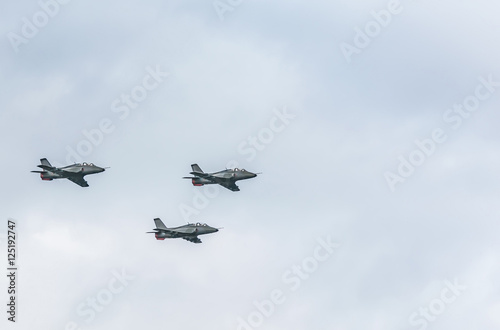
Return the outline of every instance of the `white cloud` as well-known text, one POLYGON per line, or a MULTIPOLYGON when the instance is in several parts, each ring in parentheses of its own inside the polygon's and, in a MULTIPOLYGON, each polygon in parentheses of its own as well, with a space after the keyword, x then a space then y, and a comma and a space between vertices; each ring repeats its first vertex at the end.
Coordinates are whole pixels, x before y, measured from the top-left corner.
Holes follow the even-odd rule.
MULTIPOLYGON (((470 289, 432 325, 444 329, 459 329, 458 314, 472 326, 488 329, 498 325, 494 315, 498 308, 494 279, 497 272, 497 202, 498 134, 495 124, 498 95, 494 95, 457 131, 448 131, 449 139, 393 194, 381 175, 396 164, 398 155, 412 151, 414 140, 424 138, 436 127, 443 127, 442 112, 474 91, 478 76, 491 74, 499 78, 495 6, 490 3, 404 1, 405 10, 352 63, 347 63, 338 49, 339 42, 353 39, 354 27, 366 23, 371 11, 386 7, 387 1, 340 2, 246 1, 221 22, 210 1, 144 2, 131 1, 94 4, 72 2, 17 54, 5 46, 1 53, 2 67, 0 98, 3 160, 2 217, 19 219, 22 305, 18 306, 21 330, 45 324, 61 330, 71 321, 86 323, 76 310, 81 302, 105 288, 113 270, 124 268, 137 278, 88 325, 89 329, 168 327, 176 329, 236 329, 236 322, 254 309, 253 301, 267 298, 272 289, 282 287, 281 277, 284 271, 310 254, 318 237, 329 234, 343 244, 340 251, 266 320, 261 329, 392 329, 411 328, 407 317, 441 292, 443 279, 463 278, 470 289), (224 229, 212 235, 202 236, 203 244, 197 245, 181 240, 156 241, 149 232, 155 217, 161 217, 169 227, 184 224, 178 205, 192 203, 196 191, 205 191, 182 179, 195 161, 206 171, 220 170, 233 158, 243 167, 264 174, 240 184, 240 193, 222 189, 194 219, 224 229), (107 172, 87 177, 90 188, 81 188, 66 180, 43 182, 33 173, 39 158, 64 162, 68 146, 75 148, 84 137, 82 131, 96 128, 102 118, 109 118, 116 127, 84 160, 111 167, 107 172), (122 121, 111 109, 112 101, 142 82, 146 67, 159 65, 172 74, 122 121), (297 117, 252 160, 237 152, 238 145, 268 125, 274 109, 285 106, 297 117)), ((10 5, 0 30, 5 32, 20 27, 20 19, 39 7, 35 3, 10 5)))

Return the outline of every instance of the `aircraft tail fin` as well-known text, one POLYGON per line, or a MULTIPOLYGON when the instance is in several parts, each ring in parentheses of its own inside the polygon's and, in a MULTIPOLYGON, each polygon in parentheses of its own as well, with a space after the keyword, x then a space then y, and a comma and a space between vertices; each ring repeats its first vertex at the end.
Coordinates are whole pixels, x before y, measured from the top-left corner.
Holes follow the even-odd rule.
POLYGON ((45 158, 41 158, 43 159, 40 159, 41 164, 47 166, 52 167, 52 166, 49 161, 45 158))
POLYGON ((167 228, 163 222, 162 222, 160 218, 155 218, 154 221, 157 229, 167 229, 167 228))
POLYGON ((193 164, 191 165, 192 169, 193 172, 204 173, 202 169, 197 165, 199 164, 193 164))

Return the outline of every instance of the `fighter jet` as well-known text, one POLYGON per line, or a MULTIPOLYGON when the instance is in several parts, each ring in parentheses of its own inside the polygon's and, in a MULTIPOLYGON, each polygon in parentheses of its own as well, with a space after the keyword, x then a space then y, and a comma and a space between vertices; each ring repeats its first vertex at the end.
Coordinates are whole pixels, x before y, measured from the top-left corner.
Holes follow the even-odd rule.
POLYGON ((199 164, 191 164, 192 172, 189 173, 196 177, 182 177, 185 179, 191 179, 194 186, 202 186, 206 184, 218 184, 232 191, 240 191, 239 187, 235 183, 236 181, 248 179, 253 178, 258 174, 249 172, 244 169, 228 169, 221 171, 213 173, 204 173, 198 165, 199 164))
POLYGON ((88 183, 83 179, 84 175, 99 173, 106 170, 91 163, 75 163, 75 164, 59 168, 53 167, 50 163, 46 158, 40 159, 41 165, 38 165, 39 168, 43 169, 43 171, 30 171, 34 173, 39 173, 42 180, 50 181, 54 179, 58 179, 65 178, 83 187, 89 187, 88 183))
POLYGON ((198 235, 208 234, 218 232, 218 229, 211 227, 206 224, 199 223, 193 224, 189 224, 178 227, 172 228, 167 228, 161 220, 160 218, 155 218, 154 220, 156 227, 154 232, 146 232, 149 233, 154 233, 157 240, 163 240, 166 238, 182 238, 188 241, 195 243, 203 243, 198 237, 198 235))

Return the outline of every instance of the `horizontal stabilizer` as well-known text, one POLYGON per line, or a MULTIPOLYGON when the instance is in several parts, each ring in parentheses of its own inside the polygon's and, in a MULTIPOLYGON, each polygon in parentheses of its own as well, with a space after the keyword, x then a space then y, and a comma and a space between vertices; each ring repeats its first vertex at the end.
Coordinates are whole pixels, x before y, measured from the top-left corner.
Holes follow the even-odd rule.
POLYGON ((202 172, 190 172, 190 174, 200 177, 206 177, 210 176, 209 174, 202 172))
POLYGON ((44 171, 30 171, 33 173, 37 173, 44 174, 48 172, 44 171))
POLYGON ((55 169, 53 167, 45 165, 38 165, 37 167, 41 168, 45 170, 49 170, 48 171, 55 169))

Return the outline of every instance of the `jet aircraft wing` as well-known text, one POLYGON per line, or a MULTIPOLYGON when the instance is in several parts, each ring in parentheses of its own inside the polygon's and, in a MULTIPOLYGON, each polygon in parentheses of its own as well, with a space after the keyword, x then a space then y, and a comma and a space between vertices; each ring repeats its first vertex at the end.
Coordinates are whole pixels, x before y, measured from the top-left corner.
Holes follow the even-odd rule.
POLYGON ((184 237, 181 237, 184 239, 191 242, 196 243, 202 243, 202 241, 196 236, 188 236, 184 237))
POLYGON ((217 183, 226 188, 232 191, 240 191, 239 187, 233 182, 235 181, 225 181, 219 180, 217 183))
POLYGON ((66 178, 73 182, 77 184, 82 187, 87 187, 89 186, 87 182, 83 179, 83 176, 70 176, 66 178))

